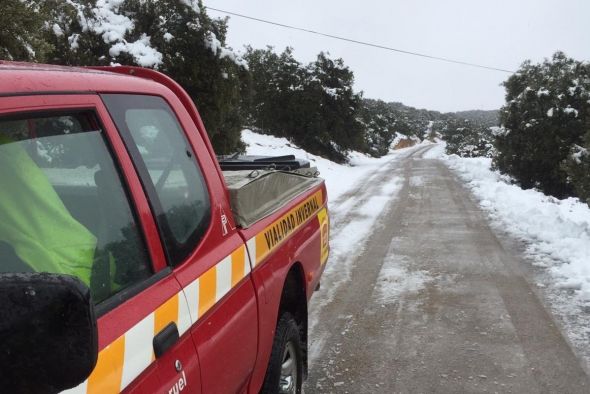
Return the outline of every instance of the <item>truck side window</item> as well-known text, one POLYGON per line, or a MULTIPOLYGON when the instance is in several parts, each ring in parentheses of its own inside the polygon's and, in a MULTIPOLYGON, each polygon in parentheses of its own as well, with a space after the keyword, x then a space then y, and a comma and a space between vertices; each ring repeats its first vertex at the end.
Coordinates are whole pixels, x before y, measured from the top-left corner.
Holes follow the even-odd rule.
POLYGON ((209 225, 211 214, 209 196, 203 177, 194 157, 194 154, 175 115, 165 101, 160 97, 141 95, 107 94, 101 96, 120 131, 134 161, 147 193, 165 244, 170 264, 178 264, 196 247, 209 225))
POLYGON ((122 290, 149 277, 152 273, 144 241, 139 230, 120 177, 94 113, 90 111, 77 111, 69 113, 28 114, 0 118, 0 229, 0 272, 48 272, 75 275, 89 286, 95 303, 99 303, 122 290))

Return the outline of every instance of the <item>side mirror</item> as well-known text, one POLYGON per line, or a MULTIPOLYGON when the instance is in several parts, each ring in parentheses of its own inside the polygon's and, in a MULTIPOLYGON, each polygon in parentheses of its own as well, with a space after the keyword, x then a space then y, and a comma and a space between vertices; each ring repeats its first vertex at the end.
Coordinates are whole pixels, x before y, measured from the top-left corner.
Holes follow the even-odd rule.
POLYGON ((0 385, 2 392, 27 393, 56 393, 76 386, 86 380, 96 365, 98 353, 98 336, 94 307, 88 287, 75 277, 63 275, 43 273, 0 273, 0 385))

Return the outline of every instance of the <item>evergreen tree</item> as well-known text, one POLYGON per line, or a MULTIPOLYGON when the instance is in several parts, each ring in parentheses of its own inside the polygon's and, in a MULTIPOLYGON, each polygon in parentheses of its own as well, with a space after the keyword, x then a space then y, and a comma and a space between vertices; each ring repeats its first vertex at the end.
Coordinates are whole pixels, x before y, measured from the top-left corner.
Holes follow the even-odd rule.
POLYGON ((492 157, 494 152, 493 145, 493 137, 490 129, 484 126, 476 124, 466 119, 451 119, 446 122, 445 128, 442 133, 443 137, 447 144, 446 149, 447 154, 455 154, 464 157, 492 157))
POLYGON ((580 145, 574 145, 569 156, 564 165, 564 169, 568 175, 568 181, 571 183, 575 193, 580 199, 590 205, 590 116, 587 116, 588 130, 583 139, 583 143, 580 145))
POLYGON ((341 59, 333 60, 323 53, 319 54, 316 61, 304 66, 295 59, 291 48, 287 48, 280 54, 274 53, 273 49, 257 50, 249 48, 245 57, 248 61, 252 80, 249 120, 254 128, 279 136, 284 136, 311 152, 341 162, 346 160, 347 152, 352 149, 361 149, 363 142, 363 128, 357 120, 361 97, 353 92, 352 85, 354 79, 353 74, 343 63, 341 59))
POLYGON ((395 130, 396 120, 386 103, 380 100, 376 100, 364 99, 360 114, 360 121, 365 130, 364 136, 365 138, 366 152, 375 157, 379 157, 388 153, 395 138, 396 134, 395 130))
POLYGON ((267 132, 277 136, 300 139, 294 134, 302 108, 298 108, 304 87, 306 76, 304 68, 293 56, 292 48, 287 48, 280 54, 275 53, 271 47, 255 50, 249 47, 245 56, 248 62, 251 78, 251 86, 248 118, 251 126, 263 132, 267 132))
POLYGON ((0 13, 0 59, 24 61, 44 61, 47 53, 52 50, 51 45, 47 41, 45 35, 47 17, 47 8, 44 1, 40 0, 4 0, 2 3, 2 9, 0 13))
POLYGON ((501 111, 501 119, 505 130, 497 135, 495 144, 498 151, 495 164, 501 171, 512 176, 525 188, 537 187, 544 192, 561 198, 574 194, 575 189, 564 165, 575 146, 584 144, 582 138, 587 131, 588 103, 588 92, 590 88, 590 65, 573 60, 561 52, 557 52, 550 60, 546 60, 541 64, 533 64, 527 60, 516 73, 504 83, 506 90, 506 104, 501 111))
POLYGON ((308 66, 307 70, 309 77, 305 89, 308 97, 316 99, 319 105, 310 115, 315 115, 310 120, 316 131, 307 133, 303 138, 311 144, 318 143, 325 155, 336 159, 345 158, 349 150, 362 148, 364 139, 362 126, 357 120, 357 115, 360 109, 362 95, 354 93, 352 86, 354 81, 354 76, 351 70, 343 64, 342 59, 331 60, 326 53, 320 53, 316 61, 308 66))

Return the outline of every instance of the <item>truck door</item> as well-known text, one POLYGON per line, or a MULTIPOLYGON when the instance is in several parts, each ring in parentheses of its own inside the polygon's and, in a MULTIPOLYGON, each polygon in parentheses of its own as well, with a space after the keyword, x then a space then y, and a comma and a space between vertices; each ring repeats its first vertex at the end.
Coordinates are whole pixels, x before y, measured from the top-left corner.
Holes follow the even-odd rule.
POLYGON ((99 350, 98 363, 88 380, 68 392, 74 393, 165 392, 180 385, 192 392, 201 392, 199 368, 194 343, 188 331, 190 320, 187 303, 179 283, 166 263, 156 227, 140 183, 122 142, 99 97, 94 94, 0 97, 0 270, 7 272, 39 271, 75 275, 89 286, 98 314, 99 350))
POLYGON ((190 331, 196 344, 200 362, 203 393, 232 393, 244 391, 248 384, 256 357, 258 320, 255 294, 244 244, 233 224, 222 181, 204 141, 200 137, 196 126, 176 96, 170 92, 163 97, 116 94, 101 95, 120 131, 137 168, 150 201, 166 251, 168 261, 184 291, 193 324, 190 331))

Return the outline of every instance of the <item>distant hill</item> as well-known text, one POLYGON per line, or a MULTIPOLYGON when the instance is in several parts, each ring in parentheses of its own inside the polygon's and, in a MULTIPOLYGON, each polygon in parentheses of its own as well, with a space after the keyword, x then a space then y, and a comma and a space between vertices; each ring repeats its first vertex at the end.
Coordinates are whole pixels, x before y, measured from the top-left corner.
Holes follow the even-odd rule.
POLYGON ((362 102, 362 110, 361 115, 358 119, 365 130, 366 152, 376 156, 381 156, 387 152, 393 141, 400 136, 417 137, 421 139, 438 137, 443 138, 456 134, 458 129, 463 129, 466 125, 477 130, 476 134, 485 131, 492 126, 497 126, 499 122, 499 110, 474 110, 444 113, 432 110, 414 108, 399 102, 387 102, 364 98, 362 102))
POLYGON ((499 125, 499 110, 469 110, 467 111, 462 111, 450 113, 449 114, 454 117, 459 118, 466 119, 477 124, 479 124, 486 127, 497 126, 499 125))

